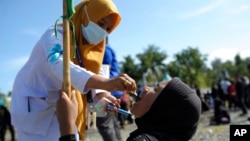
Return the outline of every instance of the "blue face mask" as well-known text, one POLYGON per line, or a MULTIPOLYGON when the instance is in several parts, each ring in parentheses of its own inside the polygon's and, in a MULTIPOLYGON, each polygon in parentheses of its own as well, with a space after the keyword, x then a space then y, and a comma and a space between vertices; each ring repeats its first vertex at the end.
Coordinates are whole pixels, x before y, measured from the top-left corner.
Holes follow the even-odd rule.
POLYGON ((95 45, 99 43, 106 38, 107 34, 107 32, 98 25, 95 23, 91 21, 90 21, 87 11, 86 7, 85 5, 85 10, 88 20, 89 21, 87 26, 85 27, 82 23, 82 33, 84 37, 90 44, 94 44, 95 45))

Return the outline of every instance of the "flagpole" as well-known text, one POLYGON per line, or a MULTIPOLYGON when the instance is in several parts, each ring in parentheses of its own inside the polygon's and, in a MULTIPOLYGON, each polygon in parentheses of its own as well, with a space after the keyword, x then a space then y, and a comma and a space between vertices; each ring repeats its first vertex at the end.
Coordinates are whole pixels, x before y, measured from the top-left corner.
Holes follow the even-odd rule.
MULTIPOLYGON (((70 33, 69 22, 68 18, 64 18, 63 21, 63 87, 63 91, 67 93, 70 98, 71 96, 71 89, 70 72, 70 33)), ((68 0, 63 0, 63 13, 64 17, 66 14, 68 17, 68 0)))

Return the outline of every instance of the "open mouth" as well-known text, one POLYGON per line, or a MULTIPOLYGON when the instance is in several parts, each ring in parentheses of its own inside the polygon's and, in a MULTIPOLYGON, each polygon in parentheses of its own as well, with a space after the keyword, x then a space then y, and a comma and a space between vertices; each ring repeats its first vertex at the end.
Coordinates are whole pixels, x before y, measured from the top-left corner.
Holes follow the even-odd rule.
POLYGON ((141 96, 137 94, 135 94, 131 92, 130 91, 129 95, 134 98, 136 102, 141 100, 141 96))

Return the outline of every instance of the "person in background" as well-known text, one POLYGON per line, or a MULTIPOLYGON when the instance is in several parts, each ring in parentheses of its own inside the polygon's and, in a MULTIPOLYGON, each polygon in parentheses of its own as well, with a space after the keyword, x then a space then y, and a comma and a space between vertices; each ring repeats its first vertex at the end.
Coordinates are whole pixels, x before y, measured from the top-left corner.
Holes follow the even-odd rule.
MULTIPOLYGON (((96 122, 97 128, 103 139, 103 141, 122 141, 122 139, 119 126, 117 114, 108 112, 106 116, 102 117, 98 117, 96 118, 96 122)), ((109 70, 109 77, 112 78, 113 78, 119 75, 120 74, 119 63, 118 63, 115 50, 110 46, 109 41, 107 36, 106 39, 106 46, 104 55, 103 62, 104 65, 108 65, 110 69, 109 70)), ((120 99, 123 93, 122 91, 112 91, 111 94, 118 99, 120 99)), ((120 114, 119 112, 118 115, 120 114)))
POLYGON ((211 117, 210 121, 210 125, 228 124, 231 122, 231 118, 227 108, 223 105, 223 103, 221 99, 217 97, 214 101, 214 115, 211 117))
POLYGON ((9 129, 11 136, 11 141, 15 141, 15 131, 12 125, 11 124, 11 116, 9 111, 4 105, 0 105, 0 139, 1 141, 5 141, 5 137, 7 129, 9 129))
MULTIPOLYGON (((249 100, 250 98, 250 84, 249 82, 248 88, 249 100)), ((250 63, 247 65, 247 70, 249 73, 250 74, 250 63)), ((250 121, 250 117, 248 117, 248 121, 250 121)), ((249 77, 248 77, 250 81, 250 76, 249 74, 249 77)))
POLYGON ((246 116, 248 114, 247 107, 245 103, 244 96, 245 98, 244 87, 244 83, 242 78, 238 73, 235 77, 236 83, 235 82, 236 93, 238 104, 241 109, 242 113, 241 112, 240 116, 246 116))
MULTIPOLYGON (((123 91, 123 92, 120 102, 120 108, 126 111, 128 111, 130 107, 129 108, 130 101, 130 97, 127 91, 123 91)), ((129 116, 126 116, 122 114, 119 114, 118 112, 118 116, 120 127, 121 129, 125 129, 126 121, 127 121, 130 116, 131 118, 130 114, 129 116)))
POLYGON ((231 84, 228 89, 229 93, 229 109, 231 110, 235 110, 237 107, 238 106, 237 101, 236 90, 235 81, 234 80, 230 80, 230 84, 231 84))
POLYGON ((220 81, 220 86, 222 90, 223 95, 221 99, 223 103, 223 104, 227 109, 229 107, 229 103, 228 105, 229 101, 229 94, 228 89, 231 84, 230 83, 229 79, 226 77, 220 81))
POLYGON ((216 82, 212 82, 211 90, 211 94, 214 101, 217 97, 220 98, 219 95, 218 90, 218 86, 216 82))
POLYGON ((209 103, 207 103, 204 95, 202 95, 199 87, 196 83, 194 86, 194 88, 198 97, 200 98, 202 106, 202 112, 210 111, 208 110, 210 109, 208 104, 209 103))
MULTIPOLYGON (((201 112, 201 103, 200 99, 195 92, 188 85, 183 82, 178 78, 175 77, 168 81, 162 81, 157 85, 153 87, 149 87, 145 86, 141 95, 140 100, 133 104, 131 109, 131 113, 136 117, 135 121, 137 126, 136 130, 130 133, 129 138, 128 136, 127 141, 168 141, 181 140, 186 141, 190 140, 195 133, 197 129, 200 116, 201 112)), ((59 120, 59 124, 64 124, 65 127, 68 126, 68 128, 65 128, 63 132, 64 132, 63 136, 69 136, 73 134, 68 130, 72 125, 63 123, 68 123, 73 120, 77 117, 72 116, 64 118, 65 121, 59 120)), ((71 105, 72 101, 68 101, 67 100, 68 104, 63 104, 68 106, 71 108, 64 108, 57 105, 57 108, 67 110, 59 110, 58 115, 63 115, 66 113, 70 112, 74 115, 74 111, 76 112, 78 110, 69 110, 72 108, 77 108, 77 106, 71 105)), ((62 140, 65 141, 75 141, 72 139, 68 138, 68 140, 62 140)))
MULTIPOLYGON (((69 65, 70 70, 71 86, 75 91, 78 104, 78 115, 76 121, 76 126, 75 133, 78 140, 84 139, 85 135, 87 108, 87 95, 89 94, 95 101, 104 97, 110 100, 114 105, 119 106, 119 100, 106 91, 122 90, 135 91, 136 87, 135 81, 126 74, 122 74, 114 78, 110 79, 103 76, 102 62, 105 48, 105 37, 113 31, 120 23, 121 17, 115 5, 112 0, 83 0, 76 5, 74 14, 71 19, 75 30, 70 30, 70 60, 69 65)), ((58 121, 56 117, 56 111, 55 104, 59 96, 58 91, 62 89, 63 77, 63 28, 62 24, 57 24, 48 28, 48 29, 37 42, 28 60, 18 73, 15 79, 13 87, 11 106, 11 116, 12 123, 16 130, 18 138, 17 140, 24 141, 32 140, 33 141, 57 141, 60 135, 59 130, 58 121)))

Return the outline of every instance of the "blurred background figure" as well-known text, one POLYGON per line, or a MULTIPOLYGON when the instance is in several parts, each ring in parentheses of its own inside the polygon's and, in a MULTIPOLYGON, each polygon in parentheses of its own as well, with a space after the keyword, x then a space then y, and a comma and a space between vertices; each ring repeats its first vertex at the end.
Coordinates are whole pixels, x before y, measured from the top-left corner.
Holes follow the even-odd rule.
POLYGON ((11 134, 11 141, 15 141, 15 132, 13 126, 11 124, 11 116, 9 111, 4 105, 0 105, 0 139, 1 141, 5 141, 5 135, 8 128, 11 134))
POLYGON ((226 77, 220 81, 220 86, 222 90, 222 96, 221 100, 222 100, 224 106, 227 108, 229 107, 228 104, 229 106, 228 102, 229 104, 229 93, 228 89, 230 85, 231 85, 229 80, 228 77, 226 77))
POLYGON ((241 109, 242 113, 241 112, 240 116, 244 116, 247 115, 248 112, 247 109, 244 98, 245 98, 244 85, 243 79, 239 74, 237 75, 236 76, 236 85, 235 83, 236 88, 236 92, 237 96, 238 104, 241 109))
MULTIPOLYGON (((126 91, 124 91, 122 97, 121 96, 120 108, 127 111, 128 110, 129 96, 126 91)), ((127 117, 123 115, 118 113, 118 117, 119 123, 121 129, 125 129, 125 122, 127 118, 127 117)))
MULTIPOLYGON (((103 139, 103 141, 122 141, 120 130, 120 128, 117 115, 114 113, 106 113, 108 114, 104 117, 97 117, 97 121, 96 122, 98 130, 101 135, 103 139)), ((108 38, 107 36, 106 41, 106 46, 104 55, 103 62, 104 65, 108 65, 110 69, 110 76, 108 77, 112 78, 119 75, 120 71, 119 68, 119 64, 116 57, 116 54, 113 48, 109 45, 108 38)), ((116 97, 116 98, 121 99, 123 92, 121 91, 112 91, 111 94, 116 97)))
POLYGON ((237 95, 236 90, 235 81, 234 80, 230 80, 231 85, 230 85, 228 90, 229 92, 229 109, 233 111, 235 111, 238 105, 237 102, 237 98, 236 93, 237 95))
MULTIPOLYGON (((248 85, 247 91, 248 89, 247 94, 248 92, 248 99, 250 104, 250 82, 248 85)), ((250 81, 250 62, 247 66, 247 69, 249 73, 248 78, 250 81)), ((249 122, 250 121, 250 117, 248 117, 249 122)))
POLYGON ((209 104, 208 104, 207 100, 208 100, 206 95, 204 96, 201 92, 199 87, 196 83, 194 86, 194 88, 196 93, 199 98, 200 98, 202 106, 202 112, 205 112, 210 110, 209 104))
POLYGON ((210 125, 228 124, 231 122, 231 118, 229 113, 227 109, 223 104, 222 100, 220 98, 216 98, 214 102, 215 102, 214 105, 214 114, 211 118, 210 121, 210 125))

